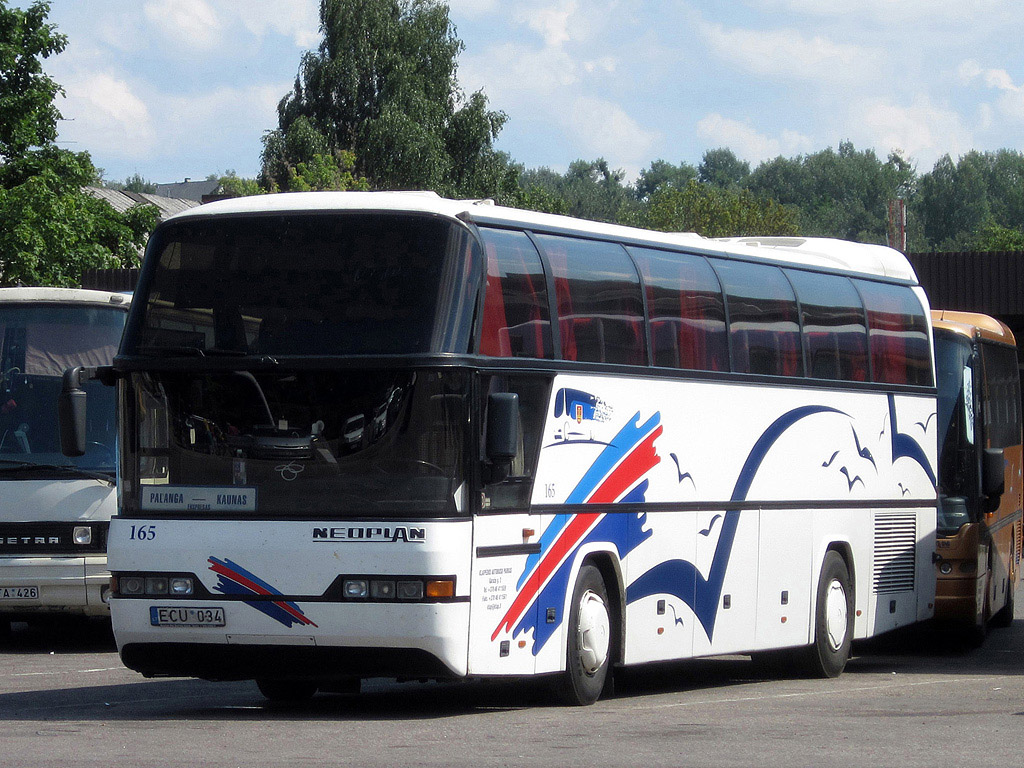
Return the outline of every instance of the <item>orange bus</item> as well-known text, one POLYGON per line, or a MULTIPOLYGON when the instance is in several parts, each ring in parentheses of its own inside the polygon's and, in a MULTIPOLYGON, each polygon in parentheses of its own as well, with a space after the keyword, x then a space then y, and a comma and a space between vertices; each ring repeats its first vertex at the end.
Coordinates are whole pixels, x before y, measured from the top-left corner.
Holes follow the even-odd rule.
POLYGON ((936 620, 965 628, 979 643, 990 626, 1007 626, 1013 621, 1014 599, 1019 579, 1022 542, 1022 448, 1021 399, 1017 353, 1014 336, 1005 324, 988 316, 973 313, 932 310, 938 390, 937 433, 939 441, 936 620))

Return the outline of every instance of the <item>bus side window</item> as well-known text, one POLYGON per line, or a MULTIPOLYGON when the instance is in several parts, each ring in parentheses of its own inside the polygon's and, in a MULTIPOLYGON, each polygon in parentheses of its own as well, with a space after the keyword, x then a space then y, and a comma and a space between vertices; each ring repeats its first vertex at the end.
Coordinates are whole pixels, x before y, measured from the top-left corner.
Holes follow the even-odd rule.
POLYGON ((488 509, 529 509, 551 385, 550 379, 536 376, 515 375, 511 376, 494 376, 483 380, 484 392, 513 392, 519 396, 519 443, 517 455, 512 463, 510 475, 501 482, 486 487, 488 509))
POLYGON ((780 268, 771 266, 716 259, 712 262, 725 290, 729 314, 732 367, 733 372, 768 375, 803 376, 803 360, 796 300, 791 286, 780 268))
POLYGON ((563 359, 579 361, 643 365, 647 362, 643 305, 639 276, 625 249, 619 244, 548 235, 537 235, 547 257, 555 279, 563 359))
POLYGON ((870 351, 875 382, 931 386, 932 380, 927 318, 919 301, 911 288, 862 280, 854 280, 867 310, 870 351))
POLYGON ((487 264, 486 282, 482 329, 478 347, 480 355, 498 357, 552 358, 552 349, 547 289, 540 258, 528 236, 521 232, 491 229, 481 229, 487 264))
POLYGON ((641 271, 647 297, 652 347, 652 361, 655 366, 699 370, 723 371, 729 368, 724 302, 719 282, 713 270, 702 256, 631 247, 629 251, 641 271))
POLYGON ((854 381, 862 382, 868 380, 868 340, 863 308, 860 297, 850 280, 844 276, 821 274, 796 270, 785 270, 794 287, 800 303, 804 346, 809 376, 822 379, 854 381))
POLYGON ((1005 448, 1021 444, 1020 390, 1016 350, 989 344, 980 344, 981 360, 984 369, 981 394, 984 437, 983 444, 985 448, 1005 448))

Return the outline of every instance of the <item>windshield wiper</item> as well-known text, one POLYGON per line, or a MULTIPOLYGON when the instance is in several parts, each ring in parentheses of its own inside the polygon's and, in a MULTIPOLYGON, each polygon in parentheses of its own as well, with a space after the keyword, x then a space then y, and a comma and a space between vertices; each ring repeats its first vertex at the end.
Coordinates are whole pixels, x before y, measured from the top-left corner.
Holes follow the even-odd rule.
POLYGON ((6 459, 0 459, 0 473, 7 473, 30 472, 36 470, 40 470, 44 472, 57 472, 99 481, 114 486, 115 482, 114 478, 105 473, 84 469, 72 464, 57 465, 53 464, 42 464, 25 461, 6 459))

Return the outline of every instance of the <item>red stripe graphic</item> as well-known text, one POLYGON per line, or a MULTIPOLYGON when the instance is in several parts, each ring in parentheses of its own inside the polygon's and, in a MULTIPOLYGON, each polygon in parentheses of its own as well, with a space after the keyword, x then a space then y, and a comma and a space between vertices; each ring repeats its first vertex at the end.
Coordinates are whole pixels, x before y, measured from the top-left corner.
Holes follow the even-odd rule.
MULTIPOLYGON (((257 594, 270 596, 274 594, 267 589, 218 563, 213 562, 209 568, 215 572, 257 594)), ((302 624, 310 625, 315 627, 318 626, 302 613, 286 603, 281 601, 273 601, 275 605, 280 607, 302 624)))

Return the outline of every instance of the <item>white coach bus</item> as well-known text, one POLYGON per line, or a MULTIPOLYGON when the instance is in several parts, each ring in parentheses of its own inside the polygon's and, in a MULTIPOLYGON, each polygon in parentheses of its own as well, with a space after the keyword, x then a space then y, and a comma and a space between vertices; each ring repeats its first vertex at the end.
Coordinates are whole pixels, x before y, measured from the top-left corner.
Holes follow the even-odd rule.
POLYGON ((61 288, 4 288, 0 290, 0 633, 7 633, 11 621, 65 614, 104 616, 110 614, 106 599, 110 579, 106 566, 106 539, 108 520, 115 511, 116 435, 114 391, 96 381, 88 384, 91 400, 84 454, 70 461, 61 454, 57 407, 63 371, 71 365, 110 365, 124 327, 130 298, 122 294, 61 288))
POLYGON ((727 653, 760 655, 803 674, 839 675, 853 641, 928 618, 934 607, 936 404, 928 303, 905 257, 884 247, 797 238, 712 241, 692 235, 659 233, 410 193, 310 193, 222 201, 175 216, 158 227, 150 241, 122 346, 111 368, 68 375, 67 407, 81 419, 84 401, 74 382, 95 375, 118 382, 121 408, 121 504, 109 535, 114 629, 122 660, 143 675, 255 680, 269 698, 301 698, 375 677, 551 676, 565 701, 587 705, 607 689, 615 666, 727 653))

